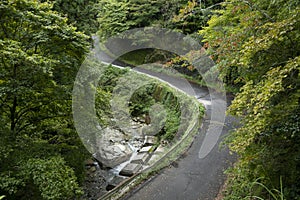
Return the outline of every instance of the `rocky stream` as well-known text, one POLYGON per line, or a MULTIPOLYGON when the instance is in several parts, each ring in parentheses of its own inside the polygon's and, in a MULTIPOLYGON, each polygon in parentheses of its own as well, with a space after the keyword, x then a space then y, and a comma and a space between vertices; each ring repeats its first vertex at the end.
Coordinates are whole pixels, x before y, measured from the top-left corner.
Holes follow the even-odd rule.
POLYGON ((160 157, 164 151, 166 145, 163 141, 159 146, 156 136, 145 135, 145 130, 152 125, 146 123, 144 118, 134 118, 131 122, 131 127, 120 130, 109 127, 104 129, 104 135, 98 142, 99 146, 98 155, 94 155, 94 158, 88 159, 85 164, 86 170, 86 178, 84 186, 84 193, 83 199, 93 200, 98 199, 103 195, 137 172, 148 167, 150 163, 160 157))

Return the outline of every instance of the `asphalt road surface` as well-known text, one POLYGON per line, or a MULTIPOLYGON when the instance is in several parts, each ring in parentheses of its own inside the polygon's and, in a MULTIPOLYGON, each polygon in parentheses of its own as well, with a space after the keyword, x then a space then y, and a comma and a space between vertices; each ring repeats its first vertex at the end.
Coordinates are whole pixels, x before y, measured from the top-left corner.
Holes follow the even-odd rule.
MULTIPOLYGON (((199 133, 195 138, 193 143, 186 153, 178 160, 168 167, 162 170, 159 174, 142 184, 125 197, 126 200, 213 200, 218 194, 226 178, 223 172, 232 164, 235 159, 234 156, 230 155, 228 149, 224 148, 220 148, 219 144, 224 138, 228 131, 232 130, 236 124, 236 120, 230 116, 226 117, 221 137, 219 138, 218 143, 206 157, 202 159, 199 158, 199 151, 204 139, 205 134, 207 130, 210 118, 210 108, 208 105, 203 126, 199 133)), ((200 98, 209 101, 210 99, 207 89, 194 85, 193 86, 194 90, 199 99, 200 98)), ((231 101, 228 97, 228 103, 231 101)))
MULTIPOLYGON (((225 122, 221 136, 218 141, 218 143, 207 156, 201 159, 199 157, 199 151, 204 139, 211 117, 211 108, 209 105, 211 98, 207 89, 207 88, 202 87, 192 84, 194 95, 201 101, 208 102, 205 118, 203 122, 203 126, 198 135, 196 136, 192 145, 184 155, 170 166, 164 169, 155 176, 139 186, 122 199, 131 200, 213 200, 218 194, 225 180, 224 170, 226 170, 235 160, 234 156, 229 154, 228 149, 219 147, 219 143, 223 140, 225 135, 237 125, 236 120, 229 116, 226 117, 225 122)), ((182 84, 182 79, 173 78, 166 75, 156 73, 141 69, 136 68, 135 70, 158 77, 174 86, 183 90, 190 90, 191 86, 185 88, 186 84, 182 84)), ((112 59, 103 52, 98 50, 98 57, 103 61, 111 63, 112 59)), ((114 61, 114 64, 123 66, 124 64, 118 61, 114 61)), ((227 97, 227 104, 229 104, 231 99, 227 97)), ((192 91, 187 91, 188 93, 192 91)))

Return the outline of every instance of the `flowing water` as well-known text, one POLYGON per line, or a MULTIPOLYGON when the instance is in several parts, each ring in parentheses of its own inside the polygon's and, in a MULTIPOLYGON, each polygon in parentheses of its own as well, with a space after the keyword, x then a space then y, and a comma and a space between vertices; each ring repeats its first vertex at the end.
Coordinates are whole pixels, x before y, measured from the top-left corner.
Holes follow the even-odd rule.
POLYGON ((126 165, 130 163, 132 159, 136 156, 138 152, 137 151, 138 149, 134 147, 134 146, 129 143, 128 144, 128 145, 133 152, 129 160, 125 162, 120 164, 113 168, 108 171, 108 175, 107 180, 109 182, 116 176, 118 176, 121 171, 126 165))

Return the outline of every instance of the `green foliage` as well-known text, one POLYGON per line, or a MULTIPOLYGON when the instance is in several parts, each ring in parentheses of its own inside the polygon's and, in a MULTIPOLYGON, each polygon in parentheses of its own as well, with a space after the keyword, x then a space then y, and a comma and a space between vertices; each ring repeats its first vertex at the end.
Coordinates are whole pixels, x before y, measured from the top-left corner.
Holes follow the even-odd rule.
MULTIPOLYGON (((155 128, 161 128, 157 134, 160 139, 169 140, 167 141, 172 142, 177 133, 180 122, 180 111, 178 105, 179 103, 177 98, 168 87, 157 84, 151 84, 143 87, 138 90, 133 94, 130 103, 131 116, 136 117, 138 116, 141 117, 144 115, 149 115, 150 109, 154 104, 160 103, 164 109, 158 110, 155 111, 155 118, 160 119, 155 122, 151 126, 158 126, 155 128)), ((151 129, 147 131, 151 131, 151 129)))
POLYGON ((120 60, 125 63, 130 65, 137 66, 149 63, 164 63, 174 56, 172 53, 158 49, 139 49, 141 50, 132 51, 125 54, 119 57, 118 60, 120 60))
POLYGON ((149 114, 150 107, 155 103, 155 100, 152 95, 155 87, 153 86, 155 85, 147 85, 140 88, 136 91, 134 93, 131 98, 130 103, 131 115, 135 117, 141 116, 145 114, 149 114))
MULTIPOLYGON (((208 21, 209 26, 200 31, 205 37, 210 46, 209 50, 218 63, 224 81, 230 86, 241 88, 228 112, 241 118, 243 125, 228 137, 227 141, 231 150, 237 153, 240 157, 239 161, 230 173, 229 185, 226 199, 238 199, 247 198, 253 190, 252 185, 259 178, 259 185, 265 188, 281 188, 279 177, 282 177, 283 193, 285 199, 296 199, 300 198, 299 183, 299 140, 300 126, 299 122, 300 92, 300 55, 299 36, 300 24, 299 17, 300 5, 298 1, 243 1, 229 0, 223 3, 224 8, 220 10, 208 21)), ((253 195, 268 199, 271 193, 259 187, 253 195)))
MULTIPOLYGON (((76 176, 76 184, 83 181, 84 177, 84 172, 83 174, 84 167, 83 162, 89 155, 84 148, 74 129, 67 124, 60 121, 57 121, 44 126, 44 132, 40 135, 36 135, 32 136, 26 135, 19 136, 17 140, 13 143, 8 140, 2 141, 3 143, 10 150, 5 153, 8 155, 1 159, 0 176, 5 177, 9 176, 8 182, 1 180, 0 189, 3 193, 7 193, 8 198, 19 198, 22 196, 36 196, 40 192, 38 186, 27 183, 29 178, 29 171, 25 170, 24 166, 28 160, 37 158, 46 160, 54 155, 60 155, 64 160, 66 167, 69 167, 76 176), (31 191, 26 193, 26 190, 30 190, 31 191)), ((32 197, 31 199, 41 199, 37 197, 36 198, 32 197)), ((67 178, 66 181, 70 181, 67 178)))
POLYGON ((204 26, 205 26, 212 14, 212 10, 217 8, 218 3, 223 2, 219 0, 199 1, 194 0, 190 0, 179 10, 178 14, 174 15, 172 21, 172 26, 176 29, 180 30, 185 34, 191 34, 199 30, 204 26))
POLYGON ((128 1, 121 1, 121 2, 114 0, 105 0, 100 2, 101 11, 99 14, 98 22, 99 21, 100 28, 98 33, 100 37, 100 39, 105 39, 111 36, 129 29, 134 23, 128 20, 129 12, 128 8, 130 4, 129 3, 128 1))
POLYGON ((71 87, 68 87, 72 82, 87 46, 85 35, 75 32, 75 28, 66 24, 66 19, 51 11, 51 6, 47 3, 41 3, 29 1, 17 1, 14 5, 13 1, 3 1, 1 9, 1 15, 2 23, 0 35, 1 67, 1 109, 2 117, 9 126, 13 137, 18 133, 34 128, 33 125, 38 123, 43 120, 56 117, 58 112, 62 112, 63 106, 69 103, 68 98, 71 87))
POLYGON ((148 55, 152 53, 154 51, 151 49, 140 49, 142 50, 132 51, 125 54, 120 57, 119 56, 119 61, 120 60, 126 63, 131 65, 136 66, 140 65, 145 64, 145 59, 147 56, 148 55))
POLYGON ((74 79, 78 69, 89 47, 88 36, 76 31, 74 26, 68 25, 67 18, 52 10, 52 5, 47 2, 42 3, 34 0, 3 0, 0 6, 0 105, 0 134, 1 138, 0 157, 1 162, 0 171, 1 176, 0 187, 0 193, 5 194, 8 199, 52 199, 73 198, 80 193, 79 183, 83 178, 83 160, 87 157, 87 153, 84 149, 78 136, 73 127, 71 116, 71 92, 74 79))
POLYGON ((72 141, 71 138, 79 140, 74 133, 73 136, 66 138, 68 140, 59 139, 55 140, 57 144, 49 144, 49 141, 45 140, 37 139, 34 142, 32 138, 22 137, 12 145, 12 150, 7 158, 1 160, 2 164, 0 170, 0 189, 2 193, 6 194, 8 199, 41 199, 41 192, 50 194, 55 196, 56 195, 71 197, 78 193, 81 190, 78 185, 83 179, 83 162, 88 156, 80 142, 81 141, 72 141), (56 183, 54 181, 42 183, 33 181, 34 176, 44 176, 43 173, 53 173, 58 176, 62 176, 62 178, 55 177, 56 183), (38 170, 38 166, 34 166, 37 162, 29 163, 30 160, 45 161, 45 165, 48 166, 55 165, 51 168, 44 172, 38 170), (53 188, 52 183, 64 185, 58 193, 53 188), (50 184, 47 188, 42 189, 39 184, 50 184), (64 177, 63 171, 67 172, 69 178, 64 177), (56 162, 53 157, 58 157, 56 162), (78 147, 74 146, 77 142, 78 147), (54 164, 50 164, 53 160, 54 164))
POLYGON ((177 134, 180 122, 180 112, 179 112, 176 110, 168 110, 167 112, 167 116, 166 123, 163 130, 162 131, 163 133, 164 134, 160 135, 161 139, 168 140, 166 141, 172 142, 175 137, 177 134))
POLYGON ((112 93, 114 88, 117 84, 118 79, 123 75, 127 73, 129 71, 126 69, 119 69, 115 67, 109 66, 108 66, 104 72, 98 83, 99 87, 106 92, 108 92, 112 93))
POLYGON ((100 3, 101 11, 98 16, 99 16, 98 20, 100 27, 98 34, 99 34, 101 40, 104 40, 108 38, 117 34, 133 28, 137 28, 149 26, 161 25, 165 27, 168 22, 172 17, 175 13, 182 0, 173 0, 169 1, 159 0, 120 0, 103 0, 98 3, 100 3))
MULTIPOLYGON (((160 119, 152 125, 153 131, 157 125, 160 129, 158 135, 160 139, 164 139, 172 142, 178 132, 178 128, 180 123, 180 118, 181 114, 178 99, 174 94, 173 90, 164 85, 159 84, 156 82, 152 81, 145 77, 144 79, 151 82, 139 88, 134 92, 130 98, 129 105, 129 110, 131 117, 142 117, 150 115, 151 107, 155 104, 159 104, 163 105, 164 109, 155 111, 155 118, 160 119)), ((105 125, 109 125, 109 120, 112 116, 110 105, 111 94, 116 87, 117 81, 124 73, 128 72, 128 70, 124 70, 112 67, 108 67, 104 74, 101 78, 99 82, 98 94, 100 98, 96 102, 97 113, 101 123, 105 125), (101 119, 107 119, 105 120, 101 121, 101 119), (106 121, 103 123, 101 122, 106 121)), ((128 88, 132 87, 128 81, 125 87, 128 88)), ((140 75, 132 73, 129 75, 132 77, 140 75)), ((117 83, 122 87, 123 86, 121 83, 117 83)), ((141 77, 138 78, 142 79, 141 77)))
POLYGON ((166 64, 167 67, 170 67, 174 69, 178 72, 187 76, 191 79, 199 81, 202 80, 200 73, 204 75, 209 69, 209 65, 208 67, 205 63, 201 64, 201 68, 199 69, 195 68, 192 63, 193 63, 196 61, 198 64, 205 54, 203 50, 193 51, 195 50, 188 52, 186 55, 182 56, 178 56, 173 58, 168 62, 166 64))
POLYGON ((1 183, 0 185, 3 190, 8 192, 10 195, 14 194, 17 196, 22 197, 22 199, 33 197, 47 199, 69 199, 81 195, 82 191, 78 185, 74 171, 70 167, 66 165, 65 161, 59 156, 55 156, 47 159, 43 159, 31 158, 27 160, 22 161, 22 165, 20 165, 17 173, 12 171, 1 174, 1 183), (26 191, 19 191, 20 186, 24 187, 32 190, 26 191), (37 187, 39 189, 39 193, 34 193, 34 187, 37 187))
POLYGON ((68 23, 73 25, 73 26, 77 27, 77 30, 83 32, 88 35, 90 35, 97 32, 99 25, 97 21, 97 16, 100 10, 98 2, 98 0, 51 0, 53 3, 53 9, 58 12, 65 15, 68 19, 68 23))
MULTIPOLYGON (((284 200, 284 198, 282 188, 282 180, 280 176, 280 191, 276 189, 270 189, 268 188, 263 184, 257 181, 256 181, 252 184, 253 188, 254 186, 258 186, 266 190, 272 199, 273 198, 275 200, 284 200)), ((258 199, 263 200, 263 198, 256 196, 252 195, 251 197, 250 195, 250 198, 254 198, 258 199)))
POLYGON ((52 157, 46 160, 42 159, 29 159, 24 166, 24 171, 25 169, 26 174, 30 174, 34 184, 38 187, 42 197, 45 199, 68 199, 73 198, 82 194, 82 192, 76 182, 76 178, 73 170, 69 167, 65 165, 65 161, 60 157, 52 157))
POLYGON ((97 89, 95 104, 96 112, 98 119, 99 117, 100 124, 104 125, 108 125, 109 119, 112 118, 111 108, 110 105, 111 93, 106 91, 105 91, 99 87, 97 89))

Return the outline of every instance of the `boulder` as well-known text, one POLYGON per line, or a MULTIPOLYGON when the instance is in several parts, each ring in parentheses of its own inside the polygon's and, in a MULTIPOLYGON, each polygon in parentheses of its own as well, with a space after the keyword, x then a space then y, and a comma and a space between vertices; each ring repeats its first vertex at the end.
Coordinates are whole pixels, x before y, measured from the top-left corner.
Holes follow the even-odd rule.
POLYGON ((99 154, 98 159, 104 166, 112 168, 130 159, 131 156, 133 152, 132 151, 129 147, 128 145, 116 144, 102 144, 102 145, 99 150, 99 154))
POLYGON ((142 164, 146 164, 146 162, 150 159, 150 155, 147 153, 138 153, 136 156, 135 155, 131 161, 131 163, 142 164))
POLYGON ((130 163, 128 164, 121 170, 120 175, 125 176, 131 176, 139 171, 142 167, 142 166, 143 165, 134 163, 130 163))
POLYGON ((150 152, 153 147, 154 146, 147 146, 142 148, 138 151, 141 153, 150 153, 150 152))
POLYGON ((123 133, 117 130, 107 128, 105 129, 104 130, 103 135, 99 141, 98 142, 98 151, 96 155, 97 159, 103 166, 112 168, 130 159, 131 156, 133 152, 129 146, 124 141, 126 137, 123 133))
POLYGON ((145 136, 144 144, 143 145, 144 147, 148 146, 152 146, 157 143, 157 138, 154 136, 145 136))

